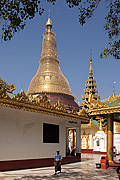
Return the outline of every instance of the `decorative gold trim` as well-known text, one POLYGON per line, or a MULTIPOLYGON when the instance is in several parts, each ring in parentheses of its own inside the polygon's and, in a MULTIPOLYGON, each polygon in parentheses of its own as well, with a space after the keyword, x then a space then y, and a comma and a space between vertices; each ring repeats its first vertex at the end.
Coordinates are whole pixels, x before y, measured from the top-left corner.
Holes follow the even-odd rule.
POLYGON ((67 111, 62 102, 61 104, 58 98, 58 101, 54 106, 55 109, 59 111, 66 112, 67 114, 67 111))
POLYGON ((20 95, 19 93, 13 97, 13 101, 14 100, 21 102, 26 102, 24 103, 29 102, 29 98, 28 97, 22 89, 20 95))
POLYGON ((15 89, 15 85, 14 84, 10 85, 12 84, 8 85, 4 80, 3 82, 2 78, 0 78, 0 92, 2 88, 3 89, 7 91, 8 92, 13 92, 15 89))
POLYGON ((70 112, 71 114, 78 115, 77 110, 76 112, 75 106, 72 110, 72 112, 70 112))
POLYGON ((115 95, 117 96, 111 96, 108 98, 102 101, 103 103, 108 104, 117 100, 120 100, 120 95, 115 95))
POLYGON ((77 120, 79 120, 83 123, 88 123, 89 121, 88 116, 81 115, 81 116, 77 114, 76 110, 75 109, 70 113, 67 112, 63 104, 58 101, 58 103, 53 107, 51 104, 50 100, 48 100, 48 98, 46 94, 43 95, 41 99, 38 95, 38 97, 34 98, 35 97, 31 95, 29 96, 28 97, 22 89, 21 92, 14 96, 13 99, 10 99, 7 94, 8 87, 1 79, 0 84, 0 105, 3 106, 17 109, 34 112, 46 114, 60 117, 65 118, 77 120))
POLYGON ((3 106, 11 108, 23 110, 27 111, 40 113, 49 115, 56 116, 60 117, 65 118, 76 120, 80 120, 82 124, 83 123, 87 123, 89 122, 89 118, 86 116, 81 115, 81 116, 77 114, 65 112, 64 110, 59 110, 52 106, 50 102, 46 96, 45 94, 42 98, 42 99, 32 101, 28 101, 28 96, 26 96, 24 92, 20 92, 22 93, 16 95, 14 99, 10 99, 0 98, 0 106, 3 106))
POLYGON ((8 98, 7 91, 6 90, 2 85, 0 88, 0 98, 6 98, 4 99, 8 98))
POLYGON ((92 99, 89 104, 89 108, 88 112, 90 116, 92 115, 107 114, 116 113, 120 113, 120 103, 115 106, 110 107, 108 104, 117 100, 120 100, 120 95, 113 97, 111 96, 107 99, 102 101, 98 100, 94 100, 92 99))
POLYGON ((86 110, 83 105, 83 108, 79 110, 79 113, 77 114, 81 115, 88 116, 87 108, 86 110))

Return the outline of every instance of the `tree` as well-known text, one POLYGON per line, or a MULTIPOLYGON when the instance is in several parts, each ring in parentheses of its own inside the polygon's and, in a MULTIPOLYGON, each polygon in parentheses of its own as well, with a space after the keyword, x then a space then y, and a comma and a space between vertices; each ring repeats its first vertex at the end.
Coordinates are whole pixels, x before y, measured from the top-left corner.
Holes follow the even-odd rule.
MULTIPOLYGON (((108 35, 109 40, 108 45, 110 47, 105 47, 104 46, 103 51, 100 55, 101 58, 106 57, 109 55, 111 55, 116 59, 120 59, 120 41, 118 37, 120 34, 120 1, 118 0, 113 0, 109 1, 107 0, 108 4, 109 2, 108 10, 109 8, 109 12, 108 15, 104 18, 106 19, 106 23, 104 26, 105 29, 108 35)), ((72 8, 75 6, 79 6, 80 15, 79 16, 79 21, 81 25, 84 25, 88 19, 92 17, 93 13, 98 6, 100 4, 101 0, 66 0, 70 8, 72 8)))
MULTIPOLYGON (((6 0, 1 0, 0 7, 0 20, 2 27, 2 31, 1 38, 5 41, 11 40, 15 33, 19 31, 25 27, 27 18, 28 19, 33 19, 38 12, 41 16, 44 11, 44 9, 40 7, 41 0, 10 0, 12 1, 6 0)), ((110 2, 107 0, 109 3, 109 7, 108 5, 109 12, 107 16, 105 17, 106 21, 106 23, 104 27, 108 35, 109 40, 108 43, 108 47, 103 47, 103 51, 100 55, 101 59, 103 57, 108 57, 106 56, 111 55, 116 59, 120 59, 120 51, 119 53, 120 45, 120 41, 118 37, 120 33, 120 4, 119 0, 111 0, 110 2)), ((87 19, 91 18, 95 10, 99 5, 101 1, 102 0, 65 0, 70 8, 76 7, 77 5, 80 12, 79 17, 79 21, 82 26, 86 23, 87 19)), ((56 1, 57 0, 47 0, 45 1, 50 2, 54 5, 56 1)))

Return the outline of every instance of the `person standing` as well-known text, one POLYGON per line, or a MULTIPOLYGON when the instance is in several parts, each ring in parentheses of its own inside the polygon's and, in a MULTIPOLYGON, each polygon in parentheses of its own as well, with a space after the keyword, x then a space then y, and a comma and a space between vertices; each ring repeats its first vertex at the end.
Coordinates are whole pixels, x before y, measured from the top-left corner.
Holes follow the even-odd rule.
POLYGON ((56 172, 59 171, 60 171, 61 174, 61 167, 62 157, 59 150, 55 151, 57 152, 55 156, 54 155, 54 160, 55 170, 55 174, 53 175, 56 175, 56 172))

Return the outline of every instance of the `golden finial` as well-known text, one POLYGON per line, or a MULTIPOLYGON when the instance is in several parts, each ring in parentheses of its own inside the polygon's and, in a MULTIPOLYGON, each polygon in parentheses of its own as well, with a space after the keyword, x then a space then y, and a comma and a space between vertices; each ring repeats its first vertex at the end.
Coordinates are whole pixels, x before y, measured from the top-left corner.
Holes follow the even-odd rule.
POLYGON ((50 9, 49 11, 48 20, 46 24, 46 29, 47 27, 48 32, 50 32, 52 28, 52 23, 50 19, 50 9))
POLYGON ((115 93, 115 88, 114 84, 117 82, 114 81, 114 77, 113 80, 113 92, 112 97, 114 98, 116 96, 115 93))
POLYGON ((90 64, 89 73, 91 76, 93 72, 92 65, 92 48, 90 51, 90 64))
POLYGON ((99 131, 103 131, 102 122, 104 120, 100 119, 99 130, 99 131))
POLYGON ((102 122, 104 122, 104 119, 99 117, 100 116, 96 116, 96 120, 97 118, 99 122, 99 131, 103 131, 103 126, 102 122))
POLYGON ((21 92, 19 93, 22 93, 23 92, 22 87, 23 87, 21 83, 21 92))

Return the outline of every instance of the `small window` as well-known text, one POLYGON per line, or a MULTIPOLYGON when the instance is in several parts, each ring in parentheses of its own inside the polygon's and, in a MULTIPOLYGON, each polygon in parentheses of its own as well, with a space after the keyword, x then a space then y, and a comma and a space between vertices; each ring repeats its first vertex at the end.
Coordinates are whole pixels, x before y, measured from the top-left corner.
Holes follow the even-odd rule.
POLYGON ((50 124, 44 123, 43 124, 43 143, 59 143, 59 125, 50 124))

